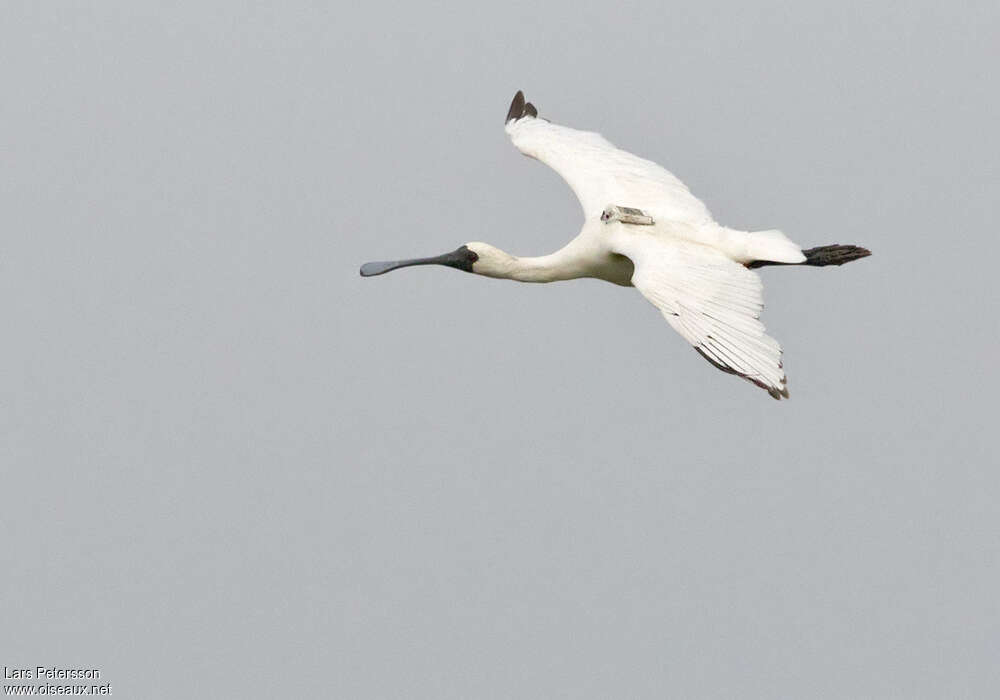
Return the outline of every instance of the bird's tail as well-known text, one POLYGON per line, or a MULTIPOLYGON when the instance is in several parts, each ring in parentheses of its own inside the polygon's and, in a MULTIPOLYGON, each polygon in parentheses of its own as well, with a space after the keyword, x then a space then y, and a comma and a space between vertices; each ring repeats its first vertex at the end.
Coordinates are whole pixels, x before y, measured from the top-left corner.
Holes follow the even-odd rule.
POLYGON ((788 263, 765 260, 755 260, 746 265, 750 268, 756 268, 769 265, 795 264, 813 266, 841 265, 871 255, 869 250, 860 246, 834 244, 802 250, 805 260, 798 263, 788 263))

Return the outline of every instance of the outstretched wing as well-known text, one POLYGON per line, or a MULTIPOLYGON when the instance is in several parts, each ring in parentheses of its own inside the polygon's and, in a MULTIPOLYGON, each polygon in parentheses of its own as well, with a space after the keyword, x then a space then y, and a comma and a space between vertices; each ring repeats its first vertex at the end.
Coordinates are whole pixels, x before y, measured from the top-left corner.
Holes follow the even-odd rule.
POLYGON ((597 133, 582 131, 555 124, 538 117, 536 108, 530 103, 526 103, 522 91, 517 91, 508 113, 505 129, 514 144, 523 154, 541 161, 559 173, 578 197, 587 218, 597 216, 610 204, 639 208, 656 218, 700 224, 712 221, 711 214, 703 203, 691 194, 687 187, 671 173, 655 163, 617 148, 597 133))
POLYGON ((742 377, 764 389, 774 398, 788 397, 785 374, 782 368, 780 344, 766 334, 758 316, 763 308, 762 283, 757 274, 712 248, 680 240, 639 233, 630 233, 616 237, 612 249, 632 260, 634 267, 632 284, 659 309, 671 326, 693 345, 698 352, 719 369, 742 377))

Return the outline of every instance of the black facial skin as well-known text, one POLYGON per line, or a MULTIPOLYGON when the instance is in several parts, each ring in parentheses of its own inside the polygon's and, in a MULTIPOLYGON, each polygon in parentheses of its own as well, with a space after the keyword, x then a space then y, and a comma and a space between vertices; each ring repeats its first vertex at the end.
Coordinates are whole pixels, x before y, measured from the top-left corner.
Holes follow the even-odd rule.
POLYGON ((371 262, 363 264, 360 270, 361 276, 368 277, 383 274, 390 271, 404 267, 420 265, 443 265, 468 272, 472 272, 473 263, 478 260, 478 255, 464 245, 453 251, 439 256, 395 261, 371 262))

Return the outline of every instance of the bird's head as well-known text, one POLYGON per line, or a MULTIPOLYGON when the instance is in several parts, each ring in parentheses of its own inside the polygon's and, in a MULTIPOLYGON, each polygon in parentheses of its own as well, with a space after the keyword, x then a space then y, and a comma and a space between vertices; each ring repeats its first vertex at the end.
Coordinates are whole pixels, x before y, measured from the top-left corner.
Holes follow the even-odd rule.
POLYGON ((365 263, 360 270, 360 274, 365 277, 378 275, 404 267, 419 265, 442 265, 487 276, 500 276, 508 271, 514 258, 508 254, 488 244, 480 242, 470 242, 451 252, 432 257, 365 263))

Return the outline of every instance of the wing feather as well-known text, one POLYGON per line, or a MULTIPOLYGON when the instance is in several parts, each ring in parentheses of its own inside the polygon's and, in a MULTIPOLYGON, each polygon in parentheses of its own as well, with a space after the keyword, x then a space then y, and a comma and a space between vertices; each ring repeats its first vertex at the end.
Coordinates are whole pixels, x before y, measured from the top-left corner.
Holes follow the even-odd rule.
POLYGON ((713 218, 704 203, 697 199, 679 179, 658 164, 617 148, 599 134, 559 125, 538 117, 534 106, 524 101, 523 93, 518 91, 509 110, 505 128, 515 146, 524 154, 543 162, 561 175, 578 197, 586 218, 598 216, 608 204, 615 204, 638 208, 657 218, 697 224, 711 222, 713 218))
POLYGON ((631 259, 635 268, 631 283, 658 308, 672 327, 693 345, 700 354, 721 370, 742 377, 764 389, 774 398, 788 397, 787 382, 781 360, 782 351, 778 342, 766 334, 759 317, 763 307, 762 284, 758 275, 714 249, 695 243, 649 234, 622 231, 612 246, 614 251, 631 259))

